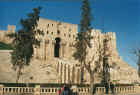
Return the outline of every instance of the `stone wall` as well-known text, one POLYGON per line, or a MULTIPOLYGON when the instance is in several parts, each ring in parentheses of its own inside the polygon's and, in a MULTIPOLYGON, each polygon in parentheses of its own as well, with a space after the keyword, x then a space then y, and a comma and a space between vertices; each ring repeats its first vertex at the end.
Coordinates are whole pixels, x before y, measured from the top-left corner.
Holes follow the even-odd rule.
MULTIPOLYGON (((57 21, 56 21, 40 18, 39 22, 38 23, 38 28, 44 32, 44 36, 35 35, 38 39, 42 39, 40 47, 35 47, 34 49, 35 51, 34 56, 30 64, 30 66, 24 68, 23 70, 23 74, 20 79, 20 82, 23 83, 29 82, 30 83, 78 83, 82 82, 80 80, 81 70, 79 66, 80 63, 73 58, 72 55, 75 50, 74 46, 76 35, 77 37, 78 29, 78 25, 57 21), (60 46, 57 52, 59 51, 59 56, 55 56, 56 46, 60 46), (30 80, 31 76, 34 79, 30 80)), ((99 60, 99 46, 102 53, 104 52, 104 40, 107 39, 108 41, 106 47, 107 47, 106 54, 109 54, 108 61, 110 66, 111 74, 111 80, 118 80, 120 84, 121 83, 129 83, 140 82, 140 80, 137 74, 137 70, 126 63, 123 60, 119 55, 117 50, 116 43, 116 34, 113 32, 102 33, 101 30, 96 29, 95 31, 94 28, 91 32, 93 39, 91 40, 92 48, 89 48, 88 51, 87 61, 91 61, 93 56, 94 58, 91 65, 92 65, 92 69, 96 68, 94 63, 99 60)), ((12 68, 11 64, 10 63, 10 52, 0 52, 0 81, 3 82, 14 82, 16 77, 16 73, 12 68), (14 79, 11 77, 14 76, 14 79), (5 69, 3 68, 8 67, 5 69)), ((90 81, 88 72, 84 69, 84 77, 85 83, 89 83, 89 81, 90 81)), ((97 76, 94 82, 99 83, 102 79, 97 76)), ((10 27, 11 26, 7 26, 10 28, 7 30, 14 32, 14 26, 10 27)), ((103 61, 99 62, 102 66, 103 62, 103 61)))
POLYGON ((35 48, 35 55, 34 53, 35 57, 36 57, 42 60, 46 60, 47 63, 51 63, 50 62, 55 56, 55 50, 56 40, 59 39, 60 39, 60 41, 59 46, 60 44, 59 53, 59 58, 70 60, 74 59, 73 58, 72 56, 74 47, 73 46, 74 41, 77 35, 78 26, 76 24, 72 24, 63 22, 56 21, 40 18, 39 22, 38 23, 38 28, 44 32, 44 36, 36 36, 41 39, 42 39, 42 42, 40 48, 35 48), (48 60, 50 61, 47 61, 48 60))
POLYGON ((8 37, 6 35, 10 33, 14 33, 16 28, 14 25, 8 25, 8 26, 7 30, 0 30, 0 42, 11 43, 12 40, 8 37))
MULTIPOLYGON (((116 34, 113 32, 102 33, 100 30, 92 30, 92 34, 93 38, 91 41, 92 45, 92 48, 89 48, 88 53, 89 51, 88 55, 87 59, 89 59, 86 61, 92 60, 92 57, 94 57, 94 60, 92 62, 92 69, 96 68, 94 63, 99 60, 99 55, 100 51, 99 53, 100 50, 102 54, 104 52, 104 48, 106 48, 107 46, 107 50, 105 50, 105 53, 110 56, 108 56, 108 62, 110 67, 111 81, 118 81, 118 83, 131 83, 140 82, 140 80, 138 76, 137 71, 134 67, 132 67, 125 62, 123 60, 119 54, 118 53, 116 45, 116 34), (104 39, 108 39, 106 47, 104 45, 104 39), (100 49, 99 51, 99 47, 101 47, 100 49)), ((85 79, 88 83, 90 79, 89 80, 89 75, 86 71, 85 78, 85 79)), ((103 60, 99 63, 101 64, 101 68, 104 68, 102 67, 103 61, 103 60)), ((101 78, 97 78, 98 81, 96 82, 100 82, 101 78)))
MULTIPOLYGON (((32 59, 32 60, 29 66, 24 66, 26 67, 22 69, 22 74, 19 80, 19 83, 64 83, 68 84, 69 83, 76 84, 80 83, 80 69, 77 65, 77 68, 74 63, 71 61, 67 61, 60 59, 55 58, 54 61, 55 63, 52 64, 52 63, 45 64, 45 63, 41 61, 36 59, 32 59)), ((0 53, 0 82, 5 83, 15 83, 16 81, 17 73, 12 67, 12 65, 10 61, 11 57, 10 52, 12 52, 13 51, 5 50, 1 50, 0 53)))

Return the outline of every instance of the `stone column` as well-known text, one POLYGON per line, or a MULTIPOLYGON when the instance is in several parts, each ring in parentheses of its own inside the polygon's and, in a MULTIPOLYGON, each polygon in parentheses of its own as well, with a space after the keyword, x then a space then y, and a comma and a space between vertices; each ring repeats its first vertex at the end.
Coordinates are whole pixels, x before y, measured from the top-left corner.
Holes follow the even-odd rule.
POLYGON ((77 83, 80 84, 81 77, 80 72, 80 68, 77 68, 77 83))
POLYGON ((0 85, 0 95, 3 95, 3 90, 4 86, 2 85, 0 85))
POLYGON ((72 83, 75 83, 75 67, 73 65, 72 70, 72 83))
POLYGON ((64 83, 66 83, 66 75, 67 77, 66 70, 66 64, 64 64, 64 83))
POLYGON ((34 89, 34 95, 40 95, 40 85, 36 85, 34 89))
POLYGON ((69 76, 70 82, 71 84, 72 82, 72 78, 73 74, 72 76, 73 72, 73 68, 72 70, 73 66, 71 64, 70 66, 70 70, 69 73, 70 71, 69 75, 70 77, 69 76))
POLYGON ((70 66, 68 64, 68 83, 70 84, 71 83, 70 78, 70 72, 71 74, 70 70, 70 66))
POLYGON ((64 67, 66 67, 66 83, 69 83, 69 77, 70 79, 69 74, 69 65, 68 64, 64 67))
POLYGON ((61 62, 57 63, 59 64, 59 83, 62 83, 62 66, 61 62))
POLYGON ((78 69, 76 67, 75 72, 75 78, 76 76, 75 82, 77 85, 78 81, 78 69))
POLYGON ((80 76, 80 70, 81 69, 77 68, 77 83, 80 84, 80 79, 81 81, 80 76))
POLYGON ((62 69, 61 67, 62 70, 62 74, 61 72, 62 76, 62 83, 66 82, 65 81, 64 77, 65 79, 65 75, 64 72, 65 74, 64 69, 64 64, 62 62, 62 69))
POLYGON ((65 83, 68 83, 68 68, 66 64, 65 65, 65 83))

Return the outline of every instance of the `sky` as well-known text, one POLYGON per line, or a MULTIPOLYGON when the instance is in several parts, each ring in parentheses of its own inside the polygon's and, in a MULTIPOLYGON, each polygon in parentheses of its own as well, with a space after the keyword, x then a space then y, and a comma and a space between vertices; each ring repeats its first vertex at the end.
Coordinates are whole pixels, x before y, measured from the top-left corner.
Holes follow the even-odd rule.
MULTIPOLYGON (((104 29, 104 32, 114 32, 116 33, 117 43, 117 48, 120 56, 122 56, 123 60, 132 66, 137 68, 136 61, 137 63, 137 57, 133 54, 131 53, 132 49, 135 49, 140 47, 140 0, 90 0, 91 9, 92 13, 94 19, 92 21, 92 25, 95 29, 95 27, 99 29, 104 29)), ((25 18, 28 13, 32 12, 32 9, 36 7, 41 6, 42 8, 40 15, 41 17, 49 19, 62 21, 71 23, 76 24, 80 24, 81 14, 81 0, 0 0, 0 30, 6 30, 8 24, 11 25, 16 25, 16 30, 20 29, 20 23, 19 23, 21 18, 25 18)))

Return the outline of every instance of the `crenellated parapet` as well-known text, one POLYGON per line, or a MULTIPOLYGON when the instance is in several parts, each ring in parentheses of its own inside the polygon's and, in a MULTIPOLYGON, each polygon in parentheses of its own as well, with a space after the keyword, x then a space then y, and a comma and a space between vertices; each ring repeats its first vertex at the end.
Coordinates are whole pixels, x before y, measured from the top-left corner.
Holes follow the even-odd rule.
POLYGON ((11 43, 12 42, 12 38, 11 40, 8 36, 7 38, 7 34, 14 33, 16 28, 16 26, 14 25, 8 25, 8 26, 7 30, 0 30, 0 42, 11 43))

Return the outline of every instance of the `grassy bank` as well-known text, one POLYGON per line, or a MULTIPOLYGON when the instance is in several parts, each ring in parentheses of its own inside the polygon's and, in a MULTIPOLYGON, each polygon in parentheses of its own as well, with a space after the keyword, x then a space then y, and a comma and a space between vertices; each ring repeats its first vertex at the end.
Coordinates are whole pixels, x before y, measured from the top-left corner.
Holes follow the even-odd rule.
POLYGON ((11 44, 7 44, 3 42, 0 42, 0 50, 12 50, 12 48, 11 44))

